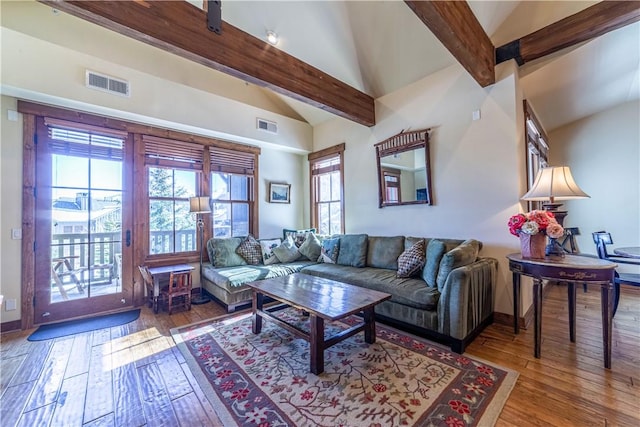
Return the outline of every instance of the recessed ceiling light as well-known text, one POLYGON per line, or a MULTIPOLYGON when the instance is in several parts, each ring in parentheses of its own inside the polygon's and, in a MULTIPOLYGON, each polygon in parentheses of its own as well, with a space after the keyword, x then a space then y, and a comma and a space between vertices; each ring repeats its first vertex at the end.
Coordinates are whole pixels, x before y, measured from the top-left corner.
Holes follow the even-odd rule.
POLYGON ((275 32, 271 31, 267 31, 267 35, 266 38, 268 43, 274 46, 275 46, 278 44, 279 40, 278 36, 275 32))

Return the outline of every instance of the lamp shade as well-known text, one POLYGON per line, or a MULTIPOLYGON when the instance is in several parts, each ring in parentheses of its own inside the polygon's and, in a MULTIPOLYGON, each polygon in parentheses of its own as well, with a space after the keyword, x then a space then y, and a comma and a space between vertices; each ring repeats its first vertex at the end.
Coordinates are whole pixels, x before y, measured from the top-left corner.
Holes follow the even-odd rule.
POLYGON ((569 166, 560 166, 558 167, 551 167, 541 168, 538 172, 536 179, 532 187, 521 199, 529 201, 545 201, 549 200, 552 204, 556 200, 563 200, 585 198, 589 197, 576 183, 573 178, 569 166))
POLYGON ((192 197, 189 199, 190 205, 190 213, 207 213, 211 212, 209 204, 209 197, 205 196, 200 197, 192 197))

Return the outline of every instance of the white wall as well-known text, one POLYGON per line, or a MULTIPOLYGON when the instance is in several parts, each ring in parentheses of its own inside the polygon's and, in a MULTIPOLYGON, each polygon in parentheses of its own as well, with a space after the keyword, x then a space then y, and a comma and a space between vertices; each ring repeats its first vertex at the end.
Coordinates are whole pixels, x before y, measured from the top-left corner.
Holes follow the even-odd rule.
POLYGON ((74 32, 75 25, 87 25, 76 18, 64 17, 50 15, 50 6, 34 3, 25 5, 29 13, 23 14, 22 3, 1 2, 2 16, 0 39, 2 53, 0 86, 2 95, 1 114, 2 133, 0 178, 2 199, 0 203, 0 291, 6 299, 17 299, 17 310, 6 312, 6 302, 0 311, 2 322, 19 320, 21 301, 21 240, 10 240, 11 228, 21 228, 22 162, 22 117, 15 122, 7 122, 7 109, 16 110, 16 99, 23 99, 102 115, 261 147, 259 193, 260 235, 268 237, 281 235, 283 227, 308 227, 308 199, 306 153, 311 151, 313 129, 308 123, 272 111, 277 109, 267 98, 245 103, 247 96, 257 97, 256 89, 236 82, 229 88, 230 77, 112 32, 105 34, 105 38, 91 36, 80 37, 81 32, 74 32), (128 80, 132 88, 130 97, 122 97, 85 88, 85 73, 87 69, 128 80), (268 181, 286 182, 292 184, 292 205, 267 204, 268 181), (256 129, 256 117, 278 122, 278 134, 271 134, 256 129), (62 45, 50 42, 38 23, 46 27, 62 45))
POLYGON ((260 223, 259 238, 269 238, 282 237, 282 228, 295 229, 308 228, 309 218, 305 216, 304 204, 309 198, 308 184, 304 179, 305 171, 308 167, 306 156, 275 150, 263 150, 260 159, 260 179, 259 185, 260 203, 259 207, 260 223), (290 204, 276 203, 269 203, 269 186, 271 182, 291 184, 290 204))
MULTIPOLYGON (((576 238, 581 252, 596 254, 595 246, 591 235, 593 231, 605 230, 611 233, 614 243, 607 248, 610 253, 615 247, 640 246, 640 102, 633 101, 575 122, 549 133, 551 165, 569 165, 576 182, 591 198, 565 201, 564 206, 568 212, 564 225, 580 228, 581 235, 576 238)), ((626 265, 620 265, 620 271, 636 272, 640 271, 626 265)))
POLYGON ((505 255, 519 250, 519 241, 508 233, 506 224, 510 216, 522 210, 518 199, 524 192, 524 155, 521 126, 522 118, 521 97, 517 88, 517 72, 511 63, 499 66, 497 83, 487 88, 481 88, 462 67, 456 64, 391 94, 376 100, 377 126, 366 128, 341 119, 333 120, 314 127, 314 151, 345 142, 345 226, 348 233, 366 233, 372 235, 407 235, 463 239, 474 238, 484 243, 481 255, 495 257, 500 263, 495 301, 495 311, 512 314, 512 298, 511 277, 505 255), (418 205, 378 208, 378 190, 375 151, 373 145, 403 130, 416 130, 428 127, 432 128, 430 144, 434 206, 418 205), (481 109, 481 121, 472 121, 472 111, 481 109))
POLYGON ((6 322, 20 319, 21 268, 21 240, 11 240, 11 228, 21 228, 22 208, 22 143, 16 144, 16 141, 22 141, 22 120, 12 121, 7 120, 7 110, 16 110, 16 99, 1 96, 0 101, 0 201, 0 292, 4 297, 4 302, 0 310, 0 322, 6 322), (7 299, 17 299, 17 307, 15 311, 5 311, 7 299))

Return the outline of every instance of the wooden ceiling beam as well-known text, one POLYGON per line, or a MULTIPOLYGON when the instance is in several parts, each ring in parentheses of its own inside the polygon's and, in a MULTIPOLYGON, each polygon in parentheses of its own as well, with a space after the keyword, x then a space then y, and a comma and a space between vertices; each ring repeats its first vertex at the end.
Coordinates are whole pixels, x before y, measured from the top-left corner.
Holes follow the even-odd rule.
POLYGON ((603 1, 574 14, 519 39, 515 40, 496 49, 496 62, 500 63, 510 59, 515 59, 519 66, 563 49, 597 37, 640 20, 640 1, 603 1))
POLYGON ((373 98, 306 63, 223 21, 221 35, 208 30, 206 12, 185 1, 67 1, 38 0, 52 7, 143 42, 246 81, 269 89, 366 126, 373 126, 375 122, 375 107, 373 98))
POLYGON ((470 8, 466 1, 413 1, 405 0, 405 2, 419 18, 481 86, 485 87, 495 83, 495 51, 494 46, 470 8))

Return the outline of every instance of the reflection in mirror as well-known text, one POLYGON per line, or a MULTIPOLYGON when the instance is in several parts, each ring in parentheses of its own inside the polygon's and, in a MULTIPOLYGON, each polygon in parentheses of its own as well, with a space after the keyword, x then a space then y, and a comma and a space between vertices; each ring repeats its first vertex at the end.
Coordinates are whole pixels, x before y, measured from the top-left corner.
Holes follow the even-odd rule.
POLYGON ((415 204, 432 204, 431 197, 429 171, 428 130, 401 133, 376 145, 378 173, 379 177, 379 207, 398 205, 415 204))

